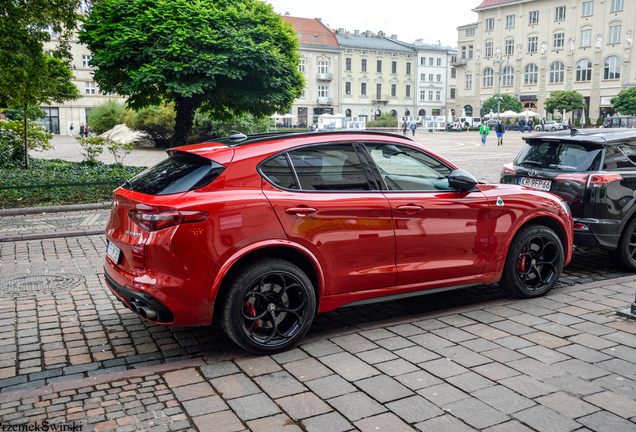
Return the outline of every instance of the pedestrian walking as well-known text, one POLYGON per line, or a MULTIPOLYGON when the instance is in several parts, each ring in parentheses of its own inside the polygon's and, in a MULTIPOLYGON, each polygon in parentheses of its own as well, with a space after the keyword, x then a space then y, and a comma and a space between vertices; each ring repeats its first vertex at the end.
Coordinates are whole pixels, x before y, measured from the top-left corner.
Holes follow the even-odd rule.
POLYGON ((490 132, 490 127, 484 122, 482 122, 479 132, 482 138, 482 145, 486 146, 486 142, 487 136, 490 132))
POLYGON ((563 119, 562 126, 563 130, 568 130, 569 126, 568 128, 568 122, 567 118, 564 117, 563 119))
POLYGON ((541 132, 545 132, 545 118, 541 118, 541 132))
POLYGON ((85 125, 82 123, 81 122, 80 129, 80 137, 84 138, 85 129, 85 125))
POLYGON ((90 133, 89 126, 87 123, 85 126, 85 136, 88 137, 90 133))
POLYGON ((528 125, 528 132, 532 132, 532 131, 534 127, 534 117, 533 117, 529 120, 528 125))
POLYGON ((521 133, 525 132, 526 120, 523 118, 521 118, 519 122, 520 128, 521 133))
POLYGON ((70 135, 72 137, 74 137, 74 127, 72 122, 69 127, 70 135))
POLYGON ((415 122, 412 122, 410 126, 411 132, 412 130, 412 134, 414 137, 415 133, 415 132, 417 128, 417 126, 415 122))
POLYGON ((407 124, 406 119, 404 122, 403 120, 402 127, 402 131, 404 136, 406 136, 407 132, 407 124))
POLYGON ((503 144, 503 136, 505 132, 505 126, 500 117, 496 126, 495 129, 498 141, 498 146, 503 144))

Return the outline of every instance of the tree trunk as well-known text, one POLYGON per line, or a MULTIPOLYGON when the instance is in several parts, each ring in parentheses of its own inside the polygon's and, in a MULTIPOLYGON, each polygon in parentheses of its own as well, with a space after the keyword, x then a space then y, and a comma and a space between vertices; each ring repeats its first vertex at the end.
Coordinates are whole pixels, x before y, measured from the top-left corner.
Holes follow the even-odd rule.
POLYGON ((24 125, 25 129, 24 134, 24 139, 25 169, 29 170, 28 149, 28 104, 26 104, 24 108, 24 125))
POLYGON ((175 147, 187 145, 192 130, 192 126, 196 110, 199 104, 196 99, 177 96, 175 98, 175 108, 176 114, 174 134, 172 138, 171 147, 175 147))

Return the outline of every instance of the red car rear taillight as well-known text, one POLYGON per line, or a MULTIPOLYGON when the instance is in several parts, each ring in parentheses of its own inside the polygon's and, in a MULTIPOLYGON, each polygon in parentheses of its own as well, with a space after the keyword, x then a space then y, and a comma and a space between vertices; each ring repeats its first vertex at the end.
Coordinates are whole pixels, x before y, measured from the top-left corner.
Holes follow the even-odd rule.
POLYGON ((156 231, 180 224, 187 223, 204 222, 208 217, 210 213, 199 211, 164 211, 130 210, 129 217, 144 230, 149 231, 156 231))

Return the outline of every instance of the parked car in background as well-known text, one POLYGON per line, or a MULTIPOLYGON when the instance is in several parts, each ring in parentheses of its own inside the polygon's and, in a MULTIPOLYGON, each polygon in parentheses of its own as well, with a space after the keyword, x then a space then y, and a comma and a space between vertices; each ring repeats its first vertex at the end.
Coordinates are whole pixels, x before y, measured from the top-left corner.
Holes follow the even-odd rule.
POLYGON ((169 157, 116 189, 106 233, 105 279, 113 294, 127 307, 145 319, 161 325, 197 326, 210 324, 215 313, 229 337, 244 349, 258 353, 276 353, 297 343, 309 329, 316 313, 331 311, 345 305, 356 305, 495 282, 515 296, 529 298, 543 295, 553 288, 572 253, 572 219, 566 204, 555 195, 513 185, 481 184, 471 175, 406 137, 385 133, 346 131, 332 132, 245 135, 234 132, 229 138, 167 150, 169 157))
POLYGON ((609 116, 604 119, 603 128, 631 128, 636 127, 636 116, 609 116))
POLYGON ((455 123, 460 120, 463 128, 467 123, 470 127, 480 127, 483 120, 479 117, 460 117, 459 119, 455 119, 455 123))
MULTIPOLYGON (((557 122, 552 120, 545 122, 545 132, 550 131, 563 130, 563 126, 561 122, 557 122)), ((541 127, 540 120, 538 126, 535 122, 534 130, 537 131, 541 131, 541 127)))
POLYGON ((492 130, 490 131, 494 130, 494 129, 498 122, 499 121, 495 118, 496 119, 490 119, 486 121, 486 123, 489 127, 492 130))
POLYGON ((581 130, 571 130, 523 137, 526 143, 515 159, 513 163, 504 165, 501 172, 501 183, 522 185, 556 194, 568 203, 574 219, 574 241, 576 245, 592 246, 607 250, 626 269, 636 272, 636 129, 609 130, 605 129, 587 129, 581 130))
POLYGON ((516 123, 511 123, 510 125, 506 125, 506 129, 507 131, 511 130, 516 131, 520 131, 520 123, 518 122, 514 122, 516 123))

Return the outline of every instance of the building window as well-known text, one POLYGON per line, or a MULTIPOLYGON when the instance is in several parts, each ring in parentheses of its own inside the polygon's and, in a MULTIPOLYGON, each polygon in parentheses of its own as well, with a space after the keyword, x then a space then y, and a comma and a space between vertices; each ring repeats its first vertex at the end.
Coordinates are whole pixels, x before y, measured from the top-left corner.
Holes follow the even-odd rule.
POLYGON ((456 78, 456 68, 452 67, 451 70, 451 78, 456 78))
POLYGON ((420 60, 420 65, 424 66, 426 63, 426 57, 421 57, 420 60))
POLYGON ((581 31, 581 47, 587 47, 591 46, 592 36, 592 30, 590 29, 586 29, 581 31))
POLYGON ((299 64, 298 68, 299 72, 303 73, 304 74, 305 72, 306 60, 307 59, 301 58, 299 62, 299 64))
POLYGON ((465 77, 465 88, 467 89, 471 89, 472 87, 472 74, 466 74, 465 77))
POLYGON ((437 66, 441 66, 442 60, 441 58, 437 58, 437 66))
POLYGON ((411 62, 407 62, 406 65, 406 75, 411 75, 411 62))
POLYGON ((96 87, 94 82, 90 81, 91 82, 86 82, 85 94, 88 95, 95 95, 96 93, 96 87))
POLYGON ((92 10, 92 2, 88 0, 84 0, 80 2, 80 5, 79 9, 81 13, 90 13, 92 10))
POLYGON ((382 60, 377 60, 377 64, 376 71, 378 73, 382 73, 382 60))
POLYGON ((441 91, 436 91, 435 98, 436 98, 435 100, 437 101, 441 101, 441 91))
POLYGON ((473 58, 473 47, 471 44, 468 48, 468 58, 471 59, 473 58))
POLYGON ((532 85, 537 84, 538 80, 538 66, 535 64, 530 64, 526 66, 525 71, 524 78, 525 76, 524 83, 526 85, 532 85))
POLYGON ((529 25, 533 25, 538 24, 539 20, 539 11, 531 11, 533 12, 529 12, 529 25))
POLYGON ((397 63, 396 61, 392 61, 392 68, 391 73, 393 74, 397 74, 397 63))
POLYGON ((382 100, 381 94, 382 88, 382 84, 376 84, 376 99, 378 100, 382 100))
POLYGON ((528 37, 528 53, 536 53, 538 49, 538 36, 528 37))
POLYGON ((515 15, 507 15, 506 18, 506 28, 514 28, 515 26, 515 15))
POLYGON ((551 64, 550 69, 550 74, 549 83, 564 83, 564 72, 565 68, 563 63, 559 61, 556 61, 551 64))
POLYGON ((466 46, 462 46, 461 51, 461 57, 462 59, 466 59, 466 46))
POLYGON ((467 29, 465 33, 466 36, 474 36, 475 32, 475 29, 467 29))
POLYGON ((420 77, 420 81, 423 82, 427 81, 426 80, 426 74, 422 73, 420 77))
POLYGON ((442 80, 442 76, 441 74, 437 74, 436 79, 437 77, 437 82, 441 82, 442 80))
POLYGON ((556 33, 558 34, 554 34, 553 47, 554 50, 562 50, 564 47, 564 42, 565 38, 564 33, 556 33))
POLYGON ((492 68, 489 67, 483 70, 483 83, 482 87, 493 87, 493 77, 494 73, 492 68))
POLYGON ((346 63, 345 67, 347 71, 351 71, 352 69, 352 59, 350 58, 346 58, 345 65, 346 63))
POLYGON ((490 18, 485 20, 485 30, 488 31, 493 31, 494 29, 494 18, 490 18))
POLYGON ((512 66, 507 66, 503 69, 502 74, 502 85, 505 86, 512 86, 514 83, 514 70, 512 66))
POLYGON ((392 84, 391 87, 391 95, 392 97, 396 97, 397 95, 397 86, 396 84, 392 84))
POLYGON ((366 59, 362 59, 361 62, 361 71, 363 72, 367 72, 367 61, 366 59))
POLYGON ((92 56, 88 55, 82 55, 82 67, 85 68, 91 68, 90 64, 89 63, 92 58, 92 56))
POLYGON ((622 11, 624 8, 624 0, 612 0, 612 6, 611 11, 613 12, 618 11, 622 11))
POLYGON ((328 97, 328 86, 318 86, 318 97, 324 98, 328 97))
POLYGON ((575 81, 580 82, 584 82, 591 81, 592 71, 592 64, 590 60, 586 59, 582 59, 577 63, 576 68, 576 74, 575 81))
POLYGON ((621 32, 621 25, 617 25, 613 26, 610 26, 609 41, 608 43, 612 44, 613 43, 618 43, 620 42, 621 32))
POLYGON ((345 94, 350 95, 351 95, 351 82, 346 82, 345 85, 345 94))
POLYGON ((587 1, 589 2, 584 2, 582 6, 582 16, 589 16, 593 15, 594 11, 594 1, 587 1))
POLYGON ((405 97, 410 98, 411 96, 411 85, 406 85, 405 88, 405 97))
POLYGON ((434 81, 434 74, 429 74, 428 77, 429 77, 429 81, 432 82, 434 81))
POLYGON ((429 65, 432 66, 434 65, 434 59, 435 58, 431 57, 429 59, 429 65))
POLYGON ((485 52, 484 57, 492 57, 493 55, 493 42, 487 42, 485 45, 485 52))
POLYGON ((367 94, 367 84, 365 83, 361 83, 361 95, 366 96, 367 94))
POLYGON ((428 94, 428 99, 429 101, 433 101, 433 91, 429 91, 428 94))
POLYGON ((328 72, 328 62, 326 61, 319 61, 318 64, 318 73, 321 74, 327 74, 328 72))
POLYGON ((49 25, 43 30, 49 34, 51 39, 57 39, 58 37, 57 33, 54 29, 52 25, 49 25))
POLYGON ((424 90, 421 90, 420 93, 420 101, 425 101, 425 97, 426 93, 424 90))
POLYGON ((562 7, 556 7, 555 10, 555 21, 558 21, 565 20, 566 12, 566 7, 564 6, 560 6, 562 7))
POLYGON ((455 56, 451 56, 451 63, 457 63, 457 57, 455 56))
POLYGON ((619 79, 620 75, 621 61, 619 57, 615 56, 611 56, 606 59, 604 63, 604 68, 603 79, 608 80, 619 79))
POLYGON ((514 39, 509 39, 505 41, 505 55, 513 55, 514 53, 514 39))
POLYGON ((454 88, 450 88, 450 98, 453 99, 456 97, 456 89, 454 88))

